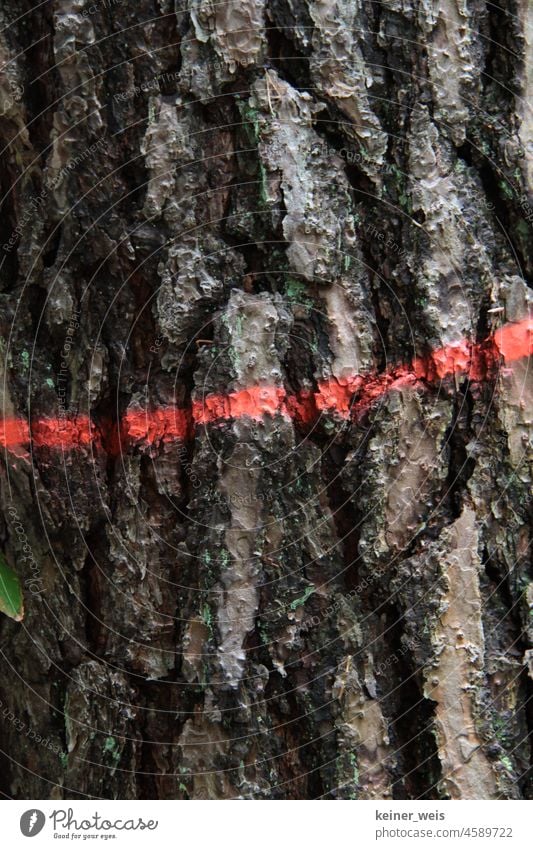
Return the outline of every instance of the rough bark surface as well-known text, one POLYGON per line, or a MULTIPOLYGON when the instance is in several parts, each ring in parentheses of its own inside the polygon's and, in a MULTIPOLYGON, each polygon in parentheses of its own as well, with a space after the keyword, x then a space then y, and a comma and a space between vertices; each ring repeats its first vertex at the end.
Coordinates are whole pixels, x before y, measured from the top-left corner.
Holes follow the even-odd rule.
POLYGON ((355 374, 375 374, 465 339, 479 344, 504 323, 523 320, 531 305, 532 57, 532 12, 527 0, 497 4, 471 0, 229 0, 223 2, 54 0, 41 5, 5 0, 0 11, 1 295, 2 417, 90 417, 100 439, 65 452, 42 444, 1 453, 0 547, 25 588, 24 621, 0 617, 0 792, 14 798, 488 799, 530 797, 531 531, 533 376, 527 357, 481 381, 451 375, 424 387, 400 385, 348 422, 319 386, 346 387, 355 374), (191 441, 143 440, 142 426, 117 448, 109 426, 131 412, 203 403, 207 395, 245 391, 255 385, 271 393, 254 416, 234 416, 197 426, 191 441), (276 405, 277 393, 316 395, 320 417, 311 427, 276 405))

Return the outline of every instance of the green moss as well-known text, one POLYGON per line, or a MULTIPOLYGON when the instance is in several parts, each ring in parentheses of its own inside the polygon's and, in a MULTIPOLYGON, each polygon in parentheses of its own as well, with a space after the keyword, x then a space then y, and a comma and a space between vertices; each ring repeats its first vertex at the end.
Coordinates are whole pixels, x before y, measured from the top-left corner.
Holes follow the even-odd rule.
POLYGON ((494 734, 499 743, 505 748, 507 748, 509 744, 509 728, 507 720, 503 715, 495 714, 493 719, 493 723, 494 734))
POLYGON ((390 164, 387 168, 387 174, 391 175, 392 179, 396 184, 398 186, 404 186, 405 182, 406 175, 399 167, 394 164, 390 164))
POLYGON ((155 98, 150 97, 148 104, 148 120, 149 124, 155 123, 157 116, 157 111, 156 102, 155 98))
POLYGON ((205 660, 202 665, 202 671, 203 677, 201 681, 199 682, 199 686, 201 690, 205 690, 209 683, 209 665, 205 660))
POLYGON ((108 736, 105 740, 103 750, 104 754, 109 755, 111 760, 115 765, 119 762, 121 757, 121 753, 116 739, 112 736, 108 736))
POLYGON ((316 590, 316 587, 309 585, 305 590, 301 597, 291 602, 290 607, 292 611, 303 605, 308 599, 316 590))
POLYGON ((502 756, 500 760, 501 762, 508 771, 512 773, 513 771, 513 766, 511 761, 509 757, 507 756, 502 756))
POLYGON ((512 200, 515 194, 511 185, 507 181, 503 180, 499 184, 502 193, 507 199, 512 200))
POLYGON ((202 620, 212 634, 213 626, 213 622, 212 613, 210 608, 207 603, 203 605, 201 612, 202 620))
POLYGON ((116 754, 118 749, 118 745, 116 739, 112 736, 108 736, 105 741, 104 746, 104 752, 116 754))
POLYGON ((412 214, 412 203, 411 199, 408 195, 403 192, 401 192, 398 197, 399 205, 410 214, 412 214))
POLYGON ((516 230, 517 234, 522 240, 527 241, 530 235, 530 228, 527 223, 524 219, 520 219, 516 225, 516 230))
POLYGON ((237 104, 241 115, 243 119, 243 127, 249 139, 253 144, 257 144, 259 140, 259 115, 258 110, 253 107, 247 102, 241 99, 237 99, 237 104))
POLYGON ((268 205, 267 182, 267 173, 263 163, 260 160, 259 165, 259 172, 260 176, 259 183, 259 201, 261 206, 265 207, 268 205))
POLYGON ((226 549, 222 548, 219 557, 220 564, 225 568, 230 564, 231 558, 229 553, 226 549))
POLYGON ((292 303, 302 304, 306 306, 313 306, 313 301, 309 298, 306 284, 301 280, 288 275, 285 279, 285 294, 288 300, 292 303))
POLYGON ((353 791, 352 798, 357 798, 356 788, 359 784, 359 779, 360 775, 359 771, 356 757, 354 753, 350 753, 348 757, 351 767, 352 775, 352 779, 355 786, 353 791))

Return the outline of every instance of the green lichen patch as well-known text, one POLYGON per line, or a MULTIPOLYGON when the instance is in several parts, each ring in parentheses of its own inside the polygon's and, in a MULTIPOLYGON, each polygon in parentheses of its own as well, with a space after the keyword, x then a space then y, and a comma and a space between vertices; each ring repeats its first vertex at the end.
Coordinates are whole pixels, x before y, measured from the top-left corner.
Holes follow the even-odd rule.
POLYGON ((108 756, 113 765, 116 766, 120 760, 121 756, 120 748, 116 738, 112 736, 108 736, 105 740, 103 748, 103 753, 108 756))
POLYGON ((307 586, 303 594, 300 598, 294 600, 290 605, 291 610, 294 610, 303 605, 308 599, 317 589, 313 586, 307 586))
POLYGON ((301 280, 287 275, 285 282, 285 294, 288 300, 292 303, 308 306, 313 306, 313 303, 308 294, 308 286, 301 280))

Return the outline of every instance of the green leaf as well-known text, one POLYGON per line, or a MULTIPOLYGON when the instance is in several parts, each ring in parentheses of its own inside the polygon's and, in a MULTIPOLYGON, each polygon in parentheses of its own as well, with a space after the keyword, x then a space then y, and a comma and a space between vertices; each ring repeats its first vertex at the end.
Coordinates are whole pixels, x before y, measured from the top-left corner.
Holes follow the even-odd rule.
POLYGON ((23 598, 22 589, 19 580, 14 572, 7 564, 3 556, 0 553, 0 612, 5 614, 16 621, 21 621, 24 615, 23 598))

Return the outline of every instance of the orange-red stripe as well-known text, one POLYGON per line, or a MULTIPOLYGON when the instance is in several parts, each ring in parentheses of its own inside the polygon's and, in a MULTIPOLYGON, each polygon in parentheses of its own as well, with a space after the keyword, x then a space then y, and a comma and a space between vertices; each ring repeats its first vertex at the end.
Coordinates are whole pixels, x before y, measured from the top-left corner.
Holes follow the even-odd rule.
POLYGON ((88 416, 39 418, 30 422, 12 417, 0 418, 0 445, 10 450, 23 446, 45 447, 67 450, 88 446, 98 447, 101 443, 108 453, 117 454, 130 444, 185 440, 191 437, 195 426, 244 417, 260 420, 266 415, 282 414, 303 425, 309 425, 324 413, 334 413, 345 419, 358 417, 388 391, 408 385, 421 386, 461 373, 473 381, 481 381, 495 375, 501 362, 508 365, 533 353, 533 316, 522 321, 505 325, 479 345, 464 340, 443 347, 406 365, 399 364, 380 374, 355 375, 342 381, 333 378, 318 382, 318 392, 304 391, 289 397, 281 386, 254 386, 235 392, 208 395, 202 399, 194 399, 191 410, 170 406, 148 411, 129 410, 118 424, 95 423, 88 416))

